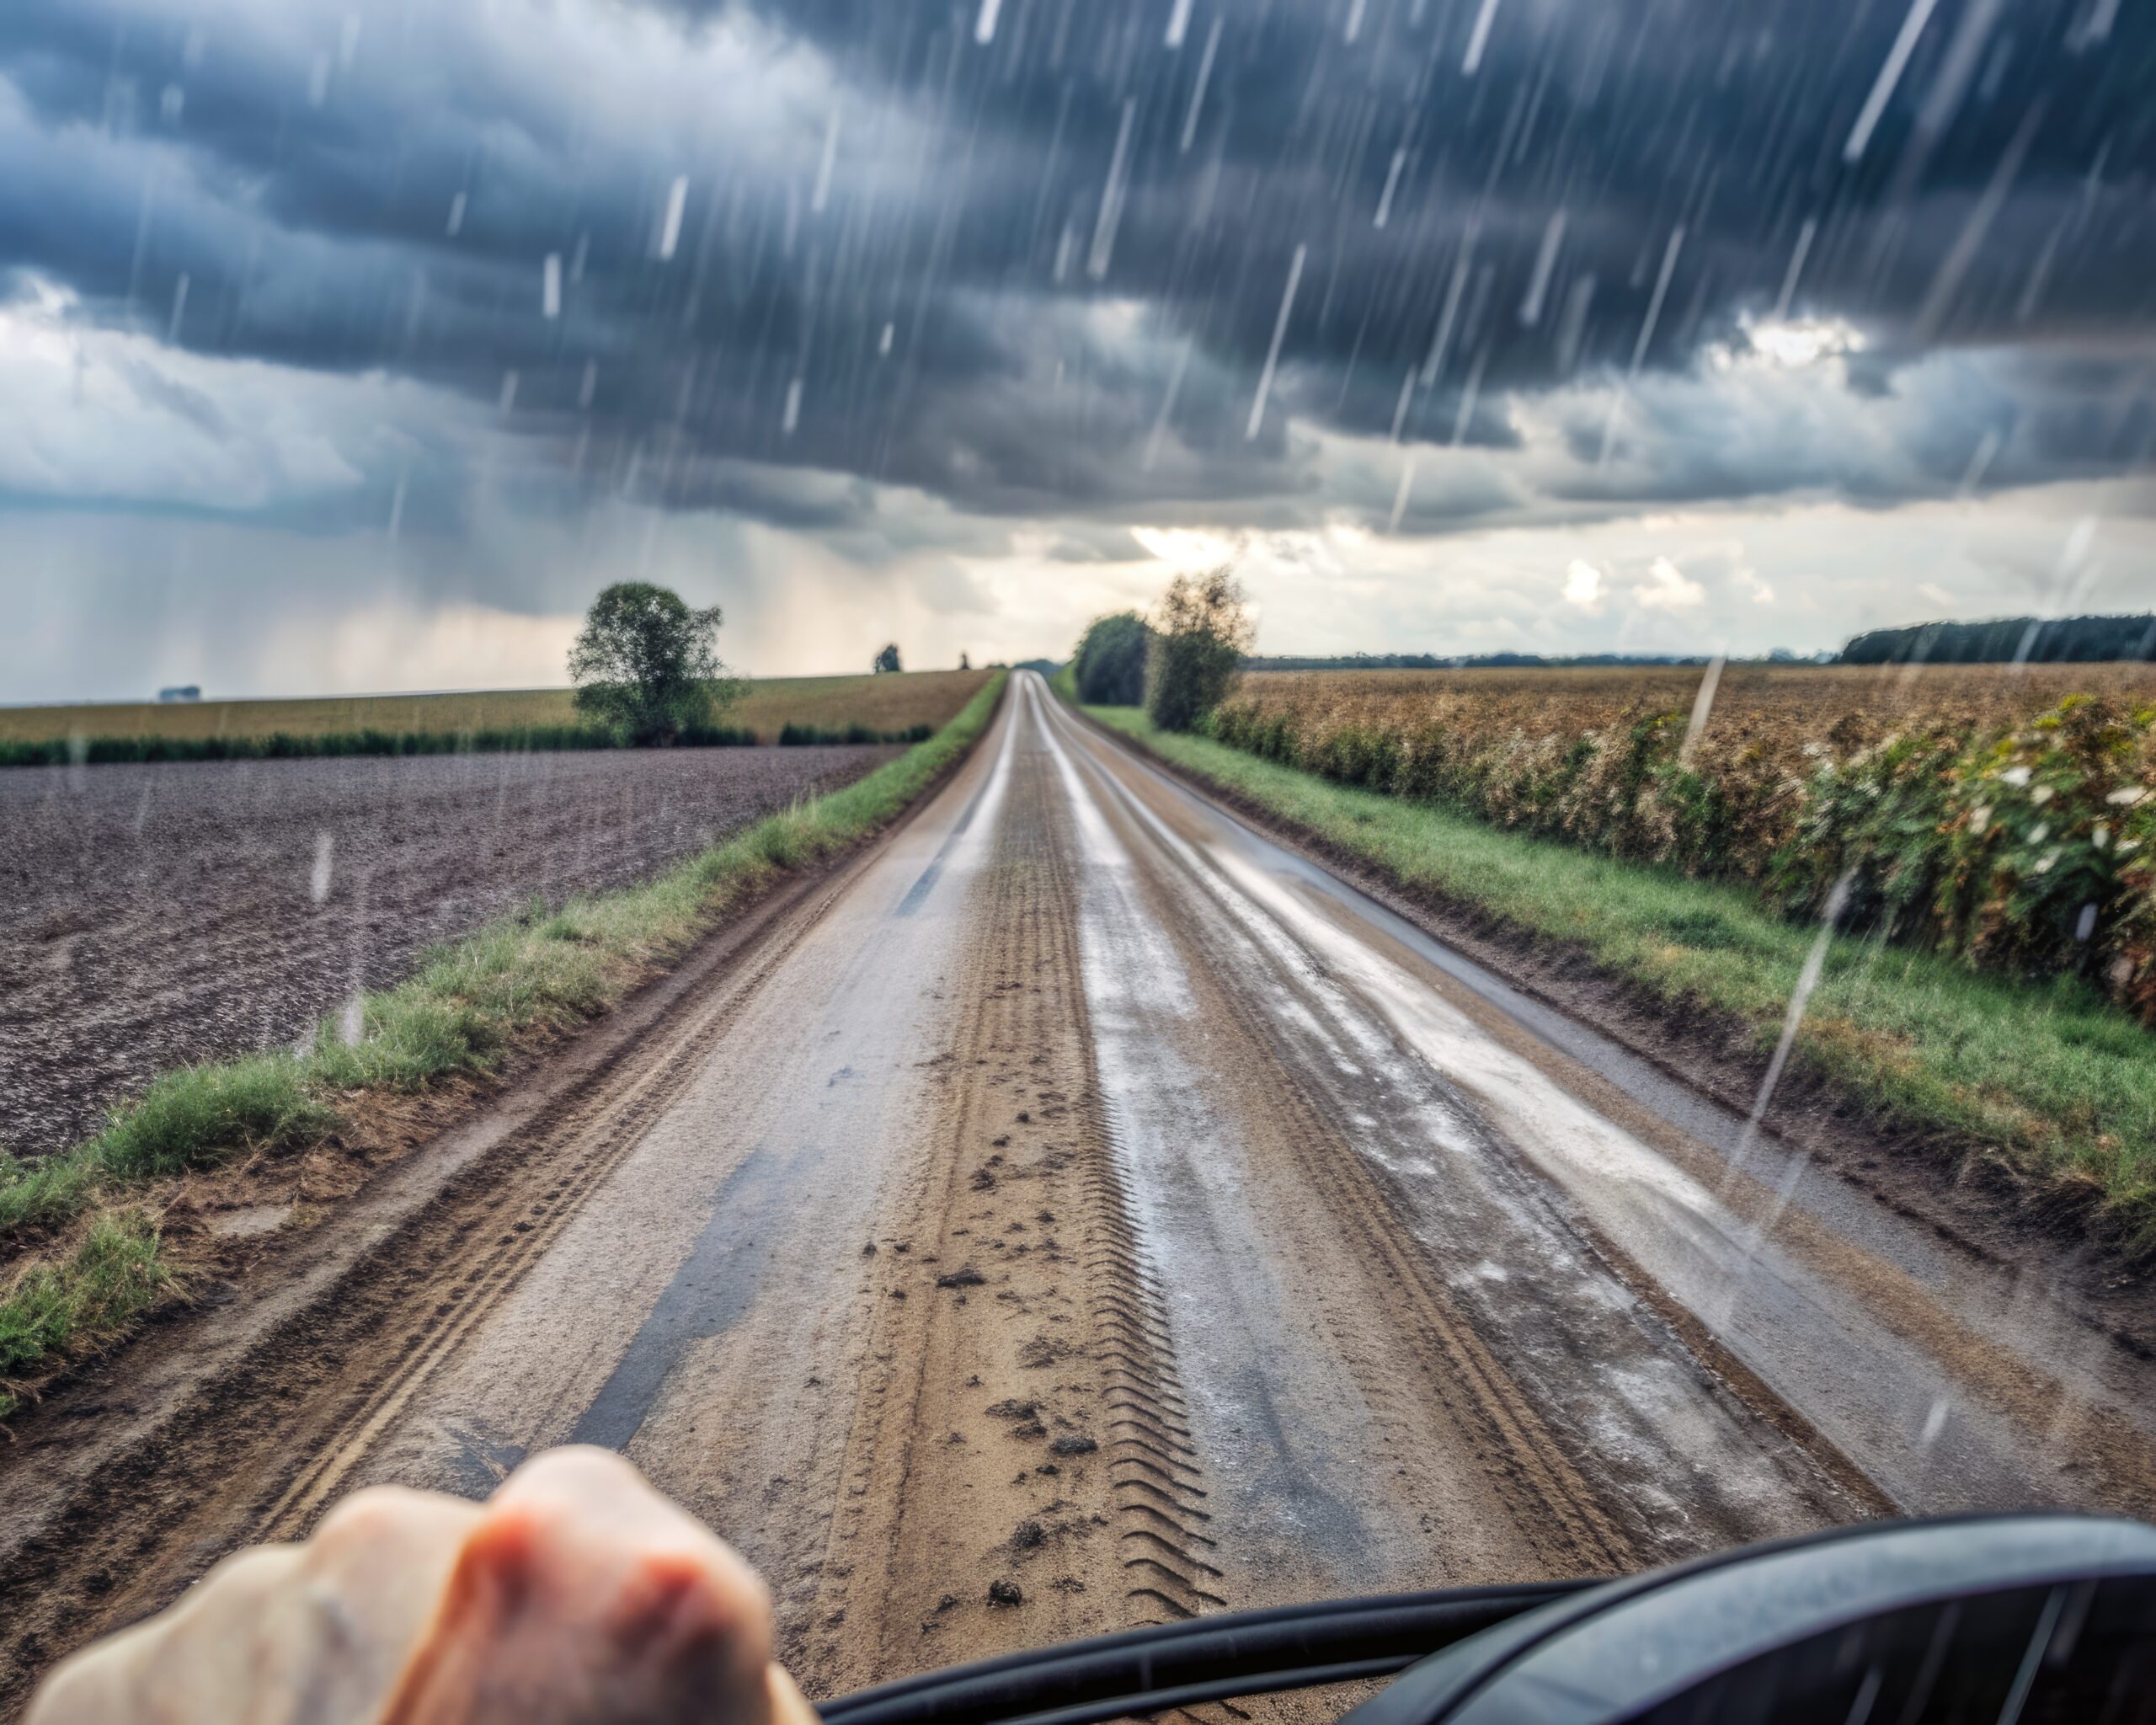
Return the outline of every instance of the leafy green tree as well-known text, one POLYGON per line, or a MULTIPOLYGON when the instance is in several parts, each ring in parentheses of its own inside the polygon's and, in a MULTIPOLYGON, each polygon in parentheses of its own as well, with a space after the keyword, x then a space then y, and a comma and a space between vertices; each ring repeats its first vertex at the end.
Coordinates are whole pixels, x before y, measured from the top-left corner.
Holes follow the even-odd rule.
POLYGON ((1193 729, 1232 689, 1255 635, 1243 590, 1231 567, 1224 565, 1201 574, 1177 574, 1162 601, 1148 658, 1145 702, 1150 717, 1163 729, 1179 731, 1193 729))
POLYGON ((1090 705, 1137 706, 1144 701, 1147 660, 1153 632, 1140 613, 1131 611, 1100 617, 1090 623, 1075 653, 1073 675, 1080 702, 1090 705))
POLYGON ((901 670, 899 648, 894 643, 886 645, 876 656, 872 670, 878 674, 897 673, 901 670))
POLYGON ((740 691, 718 657, 714 638, 723 620, 721 608, 693 609, 670 589, 648 583, 626 582, 608 586, 594 601, 568 660, 576 707, 635 745, 670 744, 685 731, 710 724, 740 691))

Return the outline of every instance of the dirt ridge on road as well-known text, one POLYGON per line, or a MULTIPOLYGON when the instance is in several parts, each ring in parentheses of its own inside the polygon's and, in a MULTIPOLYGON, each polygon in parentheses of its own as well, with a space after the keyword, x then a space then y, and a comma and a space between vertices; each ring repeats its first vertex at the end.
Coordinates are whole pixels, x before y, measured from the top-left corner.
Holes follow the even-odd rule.
MULTIPOLYGON (((877 1238, 862 1246, 870 1327, 810 1603, 781 1603, 781 1653, 814 1696, 839 1692, 923 1664, 972 1658, 1219 1608, 1224 1581, 1205 1524, 1205 1471, 1183 1423, 1172 1339, 1126 1199, 1091 1055, 1067 858, 1051 843, 1012 845, 990 864, 947 990, 962 1001, 951 1042, 927 1062, 936 1089, 935 1123, 912 1151, 905 1195, 877 1238)), ((1018 775, 1008 795, 1038 798, 1041 785, 1018 775)), ((1041 834, 1045 809, 1020 827, 1041 834)))

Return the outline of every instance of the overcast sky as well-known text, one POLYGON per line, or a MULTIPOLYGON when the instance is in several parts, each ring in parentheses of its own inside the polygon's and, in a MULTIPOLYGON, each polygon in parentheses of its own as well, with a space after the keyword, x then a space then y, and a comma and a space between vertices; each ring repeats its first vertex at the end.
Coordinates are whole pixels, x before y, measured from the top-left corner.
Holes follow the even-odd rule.
POLYGON ((175 681, 228 695, 555 683, 580 609, 606 580, 643 574, 728 608, 727 656, 764 675, 857 668, 889 638, 916 665, 1064 654, 1088 616, 1150 601, 1173 569, 1240 560, 1269 652, 1814 649, 1886 622, 2156 604, 2156 8, 2121 0, 8 0, 0 44, 0 701, 134 697, 175 681))

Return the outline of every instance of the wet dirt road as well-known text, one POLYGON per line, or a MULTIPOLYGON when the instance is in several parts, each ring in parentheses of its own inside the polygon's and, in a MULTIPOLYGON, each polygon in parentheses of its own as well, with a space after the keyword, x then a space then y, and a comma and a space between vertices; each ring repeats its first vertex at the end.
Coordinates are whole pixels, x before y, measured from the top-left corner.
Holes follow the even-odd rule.
POLYGON ((1866 1514, 2067 1502, 2148 1514, 2156 1503, 2156 1407, 2148 1369, 2050 1295, 1961 1255, 1764 1140, 1736 1162, 1740 1124, 1110 744, 1021 673, 974 759, 905 830, 659 1002, 628 1051, 462 1150, 452 1178, 414 1170, 349 1231, 371 1243, 295 1305, 273 1345, 227 1345, 189 1405, 123 1465, 51 1444, 0 1466, 0 1659, 31 1664, 163 1601, 232 1544, 300 1532, 342 1491, 390 1480, 480 1495, 528 1451, 572 1439, 618 1448, 746 1552, 773 1583, 785 1654, 814 1696, 963 1658, 1184 1614, 1319 1595, 1617 1570, 1866 1514))

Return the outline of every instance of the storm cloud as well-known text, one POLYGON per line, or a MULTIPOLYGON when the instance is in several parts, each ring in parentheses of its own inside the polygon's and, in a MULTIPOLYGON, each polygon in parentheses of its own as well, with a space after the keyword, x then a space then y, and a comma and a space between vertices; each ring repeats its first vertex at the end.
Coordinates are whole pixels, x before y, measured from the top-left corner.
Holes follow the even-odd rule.
POLYGON ((2156 440, 2156 14, 2098 0, 15 0, 0 29, 0 383, 14 402, 0 449, 1 507, 97 506, 255 521, 286 531, 464 537, 504 512, 563 522, 619 505, 761 522, 866 562, 974 549, 1034 522, 1081 562, 1131 526, 1294 532, 1336 522, 1408 537, 1623 518, 1643 510, 1833 498, 1864 509, 2107 479, 2143 498, 2156 440))

